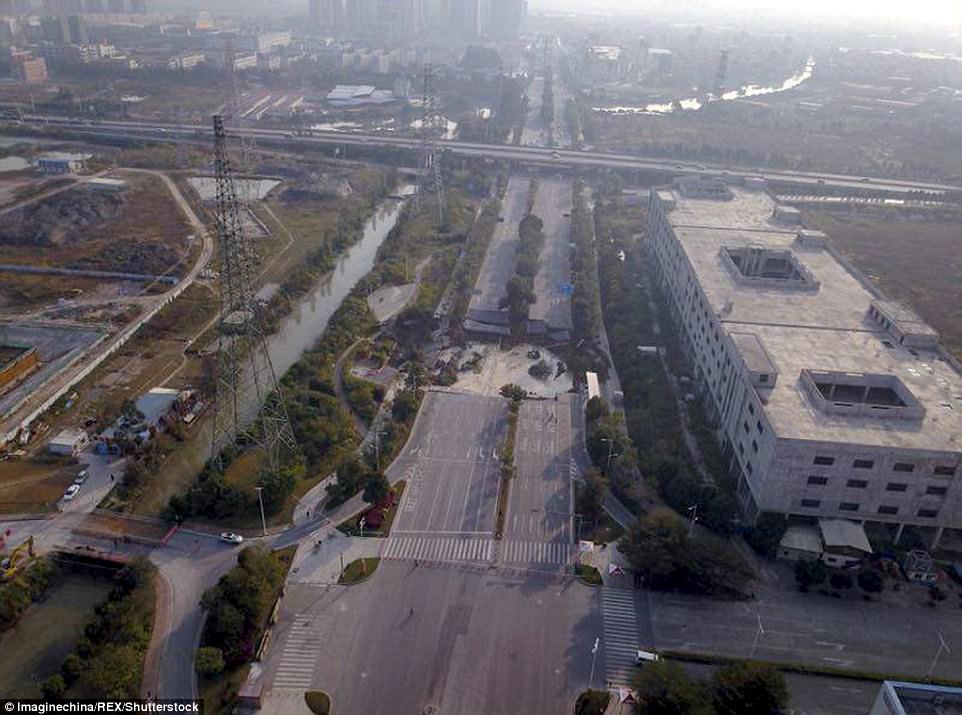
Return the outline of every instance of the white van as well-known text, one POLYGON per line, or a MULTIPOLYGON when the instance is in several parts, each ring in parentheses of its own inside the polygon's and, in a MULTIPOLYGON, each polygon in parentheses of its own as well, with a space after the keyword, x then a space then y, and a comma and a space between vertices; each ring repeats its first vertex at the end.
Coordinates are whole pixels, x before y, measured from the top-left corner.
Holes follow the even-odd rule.
POLYGON ((646 663, 656 662, 660 661, 660 657, 657 653, 641 650, 636 650, 635 665, 640 666, 646 663))

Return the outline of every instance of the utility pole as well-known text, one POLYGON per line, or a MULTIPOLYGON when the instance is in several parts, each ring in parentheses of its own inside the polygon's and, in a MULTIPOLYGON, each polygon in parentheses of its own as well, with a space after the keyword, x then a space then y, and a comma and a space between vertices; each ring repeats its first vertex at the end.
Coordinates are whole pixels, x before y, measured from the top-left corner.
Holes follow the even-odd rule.
POLYGON ((264 508, 262 496, 262 486, 258 485, 255 487, 256 493, 257 492, 261 518, 262 522, 262 528, 263 536, 267 536, 266 521, 264 508))
POLYGON ((941 633, 937 631, 937 635, 939 640, 939 647, 934 658, 933 659, 927 673, 927 679, 930 680, 934 671, 937 666, 939 659, 943 651, 951 654, 951 652, 941 633))
POLYGON ((432 194, 437 203, 438 224, 444 224, 444 189, 440 150, 438 146, 438 138, 440 120, 438 115, 439 109, 436 98, 432 64, 428 61, 424 66, 423 84, 421 97, 422 111, 420 130, 420 164, 418 190, 415 200, 418 207, 432 194))
POLYGON ((691 515, 687 537, 688 535, 689 540, 693 535, 694 526, 698 519, 698 502, 691 507, 690 506, 688 510, 691 515))
POLYGON ((215 229, 217 235, 220 276, 221 311, 218 320, 218 363, 213 408, 211 456, 222 468, 221 454, 225 448, 243 443, 256 445, 264 451, 266 467, 271 473, 279 470, 287 455, 297 454, 298 449, 267 346, 266 329, 255 299, 254 280, 257 269, 257 256, 253 243, 245 234, 240 218, 223 117, 216 114, 213 118, 216 191, 215 229))
POLYGON ((612 460, 614 440, 607 438, 601 438, 601 441, 608 443, 608 453, 606 463, 606 475, 610 474, 611 458, 612 460))

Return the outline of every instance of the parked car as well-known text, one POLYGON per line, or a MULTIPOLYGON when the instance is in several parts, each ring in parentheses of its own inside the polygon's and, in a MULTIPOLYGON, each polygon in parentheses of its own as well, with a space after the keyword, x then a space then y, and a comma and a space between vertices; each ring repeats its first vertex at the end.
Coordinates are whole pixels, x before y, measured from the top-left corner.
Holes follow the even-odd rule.
POLYGON ((77 485, 82 485, 86 481, 89 476, 88 470, 84 469, 77 474, 75 478, 73 483, 77 485))
POLYGON ((220 541, 230 544, 235 545, 243 543, 243 537, 239 535, 232 532, 222 532, 219 537, 220 541))
POLYGON ((80 485, 75 483, 69 486, 66 490, 62 498, 66 502, 72 501, 78 493, 80 489, 80 485))

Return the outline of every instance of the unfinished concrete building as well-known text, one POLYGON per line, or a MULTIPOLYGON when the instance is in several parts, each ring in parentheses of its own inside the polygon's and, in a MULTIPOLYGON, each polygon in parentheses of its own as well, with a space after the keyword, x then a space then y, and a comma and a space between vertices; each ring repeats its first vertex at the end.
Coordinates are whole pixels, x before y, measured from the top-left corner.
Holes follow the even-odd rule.
POLYGON ((941 347, 938 334, 912 311, 885 298, 832 247, 823 233, 804 229, 794 212, 785 212, 762 187, 694 176, 650 192, 649 246, 695 380, 733 469, 740 473, 738 497, 749 520, 766 511, 817 518, 836 517, 889 524, 897 540, 907 524, 925 528, 937 545, 945 528, 962 529, 962 487, 959 483, 962 458, 962 377, 958 363, 941 347))

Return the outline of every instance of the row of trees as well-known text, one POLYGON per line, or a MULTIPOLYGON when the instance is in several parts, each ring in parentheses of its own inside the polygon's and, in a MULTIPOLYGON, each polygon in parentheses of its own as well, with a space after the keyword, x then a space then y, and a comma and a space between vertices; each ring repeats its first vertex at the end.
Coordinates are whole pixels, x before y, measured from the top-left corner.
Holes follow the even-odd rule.
POLYGON ((258 639, 286 577, 287 563, 277 554, 258 546, 244 548, 238 555, 237 565, 202 595, 200 606, 208 613, 194 667, 203 675, 212 676, 224 671, 241 667, 253 657, 258 639))
POLYGON ((661 507, 651 511, 631 527, 619 543, 619 547, 631 566, 648 587, 659 590, 744 598, 752 573, 737 552, 724 540, 703 530, 696 533, 681 517, 669 509, 661 507))
POLYGON ((64 697, 91 699, 138 699, 143 676, 144 662, 152 633, 154 601, 153 581, 156 569, 145 559, 137 559, 120 570, 113 578, 113 586, 106 599, 96 607, 94 619, 85 628, 73 651, 65 660, 60 672, 47 678, 40 686, 46 700, 57 700, 64 697))
POLYGON ((763 663, 742 661, 720 666, 706 682, 692 676, 679 664, 665 660, 643 666, 635 682, 638 698, 637 712, 642 715, 781 715, 788 712, 789 694, 783 676, 771 666, 763 663))

